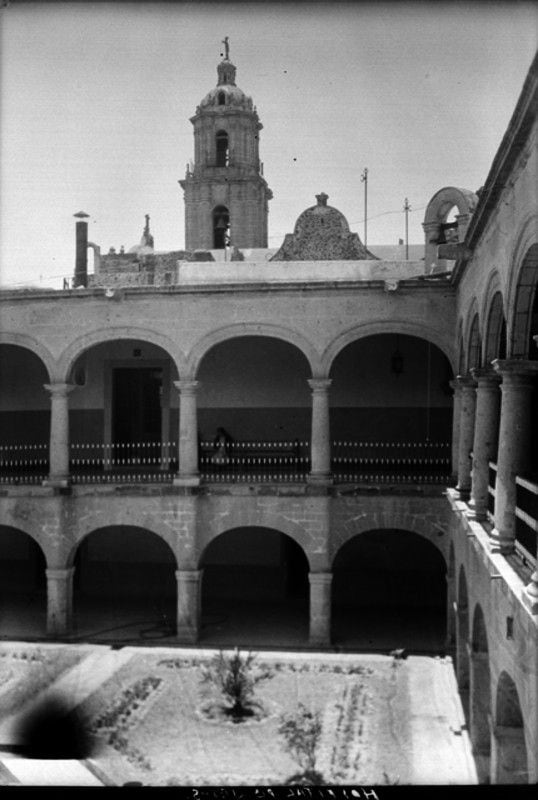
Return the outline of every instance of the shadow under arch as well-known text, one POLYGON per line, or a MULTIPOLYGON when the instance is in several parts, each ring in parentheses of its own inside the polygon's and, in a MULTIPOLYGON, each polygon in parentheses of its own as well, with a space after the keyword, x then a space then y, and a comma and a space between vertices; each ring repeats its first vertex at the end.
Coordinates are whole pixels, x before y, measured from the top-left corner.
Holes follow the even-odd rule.
POLYGON ((487 631, 483 610, 478 603, 474 608, 472 630, 470 665, 470 713, 469 726, 472 749, 478 776, 480 783, 490 783, 491 733, 490 728, 491 710, 491 682, 487 631))
POLYGON ((399 334, 421 339, 434 345, 443 353, 454 371, 455 365, 455 355, 453 351, 453 334, 445 336, 430 326, 401 319, 391 319, 389 320, 363 323, 353 327, 342 333, 329 344, 321 356, 322 374, 329 374, 338 355, 350 344, 356 341, 381 334, 395 335, 399 334))
POLYGON ((493 734, 492 773, 492 779, 494 783, 503 784, 525 784, 529 782, 527 749, 525 737, 524 719, 516 684, 506 671, 502 671, 497 684, 495 708, 495 724, 493 734))
POLYGON ((47 606, 47 588, 46 573, 47 565, 44 551, 35 537, 18 528, 0 525, 0 636, 4 638, 25 639, 43 638, 46 634, 47 606))
POLYGON ((157 533, 143 527, 128 525, 110 525, 88 532, 71 552, 69 562, 75 567, 73 584, 74 638, 95 641, 136 641, 174 637, 176 632, 177 583, 176 579, 177 561, 171 546, 157 533))
POLYGON ((259 337, 280 340, 296 348, 304 357, 310 368, 312 377, 320 375, 321 366, 318 352, 313 344, 299 332, 287 327, 263 323, 249 322, 242 322, 215 329, 198 341, 188 354, 186 367, 188 375, 197 376, 203 359, 211 349, 220 344, 242 337, 259 337))
POLYGON ((383 528, 364 531, 347 540, 336 553, 333 564, 332 601, 332 638, 335 643, 355 650, 368 651, 390 651, 402 648, 412 652, 440 653, 445 651, 446 627, 446 564, 443 555, 436 546, 418 533, 408 530, 383 528))
POLYGON ((113 342, 115 340, 133 340, 145 342, 155 345, 165 351, 175 364, 180 377, 185 376, 187 371, 184 353, 172 339, 154 330, 132 326, 112 326, 86 334, 74 340, 65 348, 60 357, 56 369, 56 380, 63 381, 68 381, 73 367, 78 358, 89 349, 100 344, 113 342))
POLYGON ((201 608, 202 614, 200 640, 203 644, 223 646, 252 646, 261 647, 306 645, 308 640, 308 610, 309 602, 308 561, 303 549, 294 539, 278 530, 255 526, 232 528, 215 537, 204 549, 200 557, 200 568, 203 572, 201 595, 201 608))
POLYGON ((48 382, 50 382, 56 371, 56 361, 52 354, 41 342, 26 334, 4 331, 0 331, 0 345, 10 345, 23 348, 32 352, 42 362, 47 373, 48 382))

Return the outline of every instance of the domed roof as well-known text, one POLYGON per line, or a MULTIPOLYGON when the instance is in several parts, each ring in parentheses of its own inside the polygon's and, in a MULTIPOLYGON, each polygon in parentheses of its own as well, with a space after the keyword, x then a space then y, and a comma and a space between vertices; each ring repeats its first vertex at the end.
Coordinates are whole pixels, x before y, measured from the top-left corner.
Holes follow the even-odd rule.
POLYGON ((374 255, 367 250, 356 233, 350 232, 348 222, 342 213, 335 208, 327 205, 328 194, 323 193, 316 195, 317 205, 308 208, 302 212, 296 221, 293 234, 287 234, 281 247, 270 260, 275 261, 332 260, 353 260, 376 259, 374 255))
POLYGON ((202 100, 199 105, 200 109, 211 107, 218 107, 221 111, 225 106, 240 107, 252 111, 253 107, 252 98, 248 96, 238 87, 234 84, 219 84, 209 92, 202 100))
POLYGON ((318 231, 321 227, 326 226, 331 228, 333 232, 338 231, 342 234, 349 233, 350 229, 346 219, 342 213, 334 207, 327 205, 328 194, 322 193, 316 196, 317 204, 308 208, 300 214, 295 224, 294 230, 294 234, 300 236, 306 234, 310 231, 318 231))

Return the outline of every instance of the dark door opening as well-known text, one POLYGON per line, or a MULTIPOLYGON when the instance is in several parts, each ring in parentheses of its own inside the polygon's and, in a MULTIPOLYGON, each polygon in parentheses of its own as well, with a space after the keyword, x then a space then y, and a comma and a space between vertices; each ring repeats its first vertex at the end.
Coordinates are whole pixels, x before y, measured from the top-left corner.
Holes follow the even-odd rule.
POLYGON ((126 367, 113 369, 112 416, 112 439, 115 446, 129 446, 131 455, 149 456, 157 457, 161 435, 162 413, 161 404, 162 382, 162 369, 145 367, 139 368, 126 367), (153 443, 157 447, 151 448, 151 455, 148 449, 153 443))

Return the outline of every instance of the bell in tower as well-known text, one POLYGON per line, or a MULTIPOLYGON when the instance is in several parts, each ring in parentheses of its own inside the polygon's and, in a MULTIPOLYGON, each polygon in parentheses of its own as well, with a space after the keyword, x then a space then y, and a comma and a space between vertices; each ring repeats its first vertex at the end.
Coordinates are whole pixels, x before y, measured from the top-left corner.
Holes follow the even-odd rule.
POLYGON ((259 156, 259 132, 262 126, 251 98, 235 85, 236 67, 230 62, 228 37, 224 37, 225 55, 217 67, 218 83, 204 98, 191 119, 194 129, 194 164, 188 168, 185 178, 179 182, 184 191, 185 211, 186 250, 222 249, 228 244, 240 248, 267 248, 268 202, 273 196, 262 174, 259 156))

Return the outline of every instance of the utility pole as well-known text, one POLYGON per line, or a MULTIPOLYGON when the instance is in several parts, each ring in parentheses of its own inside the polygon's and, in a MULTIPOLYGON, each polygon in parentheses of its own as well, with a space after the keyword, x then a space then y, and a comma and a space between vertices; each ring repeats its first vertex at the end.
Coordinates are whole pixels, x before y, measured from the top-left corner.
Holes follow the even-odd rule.
POLYGON ((368 169, 369 168, 365 167, 361 176, 361 182, 364 182, 364 245, 367 249, 367 197, 368 175, 368 169))
POLYGON ((411 207, 408 201, 408 199, 406 196, 403 210, 404 210, 405 214, 405 238, 406 256, 406 260, 408 260, 408 252, 409 254, 408 245, 408 214, 411 209, 411 207))

